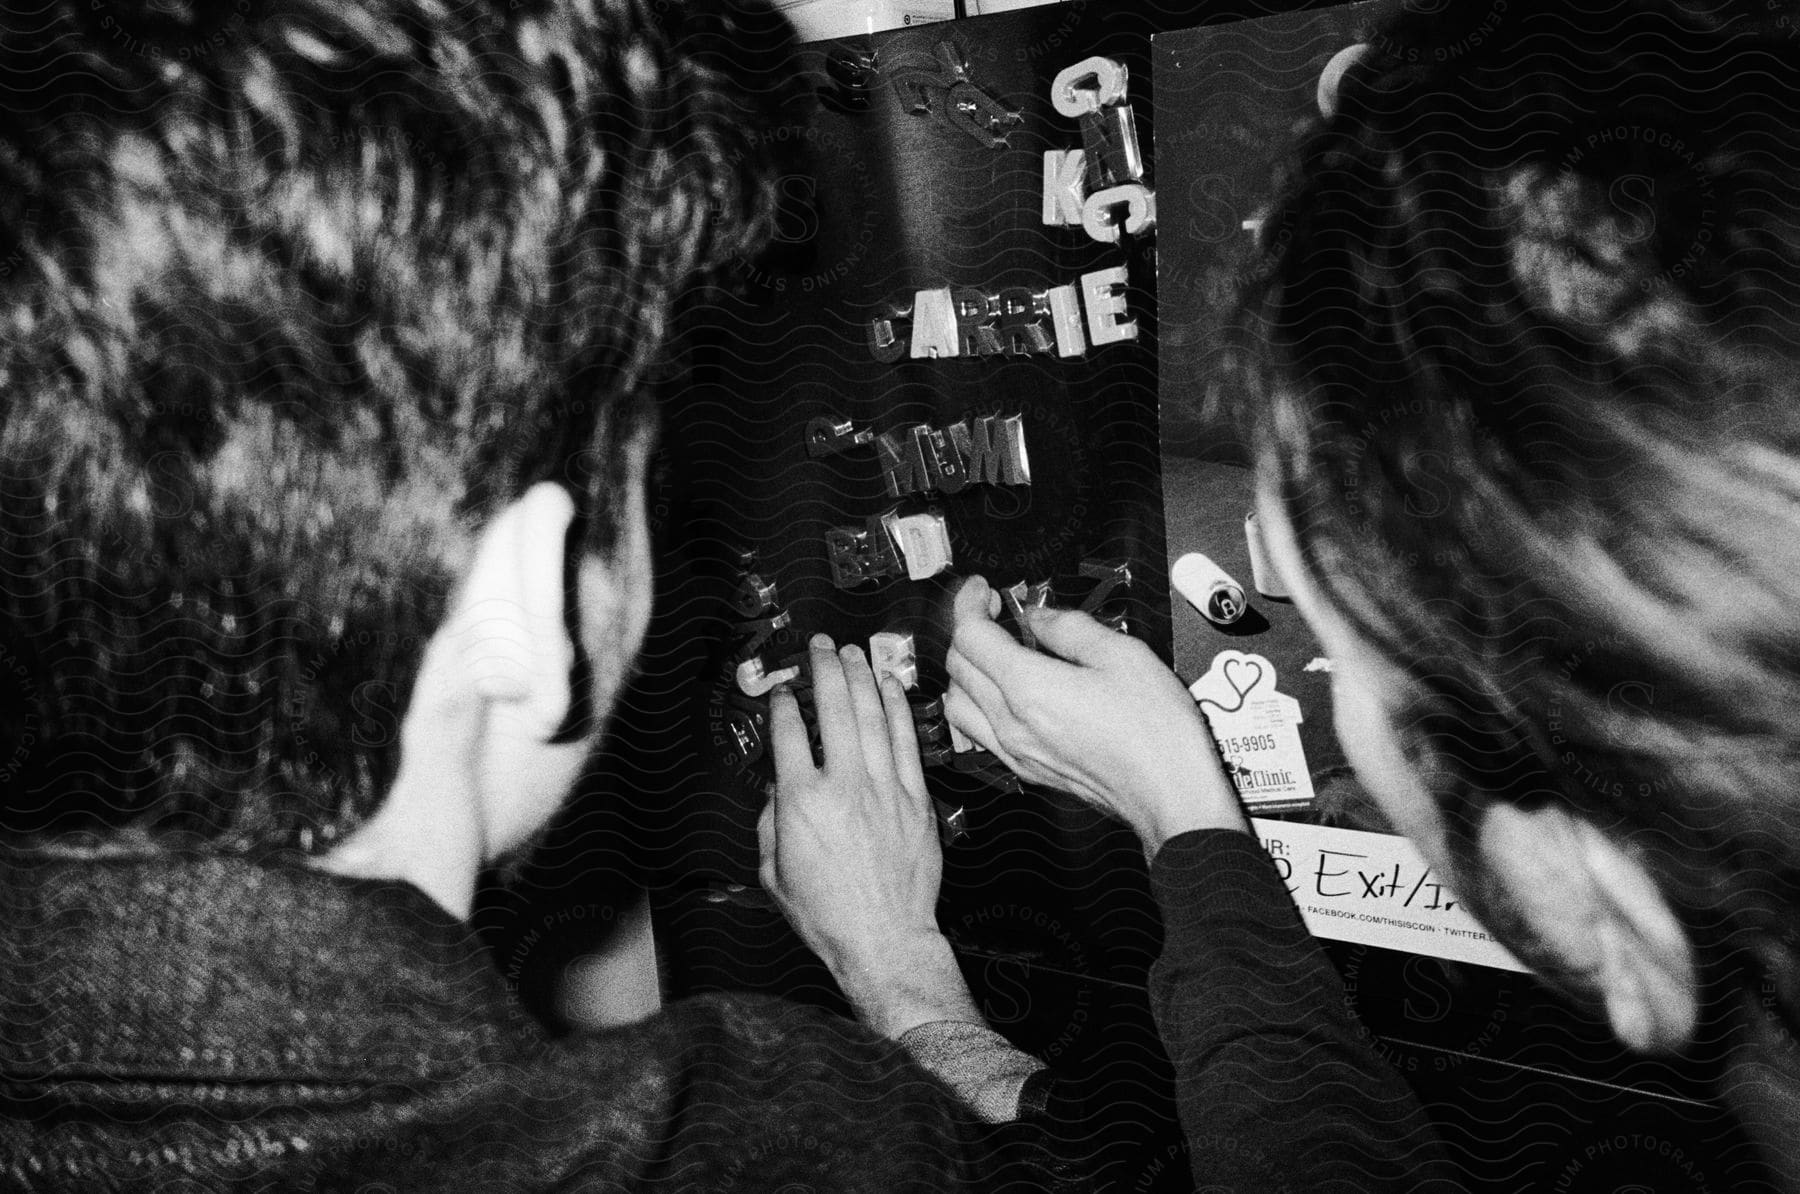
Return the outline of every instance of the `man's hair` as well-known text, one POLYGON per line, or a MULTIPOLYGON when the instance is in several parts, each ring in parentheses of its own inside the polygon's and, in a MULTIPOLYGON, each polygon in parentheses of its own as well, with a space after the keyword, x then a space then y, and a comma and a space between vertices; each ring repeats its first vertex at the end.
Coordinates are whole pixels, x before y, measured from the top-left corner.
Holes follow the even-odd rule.
POLYGON ((1800 42, 1725 5, 1512 0, 1402 12, 1379 28, 1339 89, 1336 115, 1312 125, 1262 231, 1263 268, 1245 296, 1245 356, 1260 359, 1243 412, 1260 471, 1275 481, 1310 573, 1359 634, 1409 678, 1391 697, 1396 730, 1447 817, 1451 849, 1479 889, 1474 832, 1493 801, 1568 808, 1602 826, 1642 859, 1687 927, 1707 976, 1769 982, 1793 1000, 1800 896, 1800 125, 1800 42))
POLYGON ((702 18, 643 0, 184 0, 133 6, 55 0, 10 13, 0 39, 0 738, 0 835, 17 843, 95 833, 230 850, 323 849, 376 807, 398 768, 397 727, 428 639, 484 520, 531 485, 548 479, 572 490, 586 550, 613 549, 628 443, 649 428, 648 390, 675 303, 710 270, 763 239, 772 189, 730 60, 744 31, 722 14, 702 18))

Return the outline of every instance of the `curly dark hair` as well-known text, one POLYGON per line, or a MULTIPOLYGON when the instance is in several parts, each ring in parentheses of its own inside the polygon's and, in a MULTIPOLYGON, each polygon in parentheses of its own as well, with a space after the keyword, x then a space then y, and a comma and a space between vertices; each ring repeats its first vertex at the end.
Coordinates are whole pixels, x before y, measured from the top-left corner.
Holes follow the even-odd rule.
POLYGON ((492 513, 537 481, 559 481, 575 494, 588 551, 612 549, 626 444, 654 420, 648 398, 674 305, 714 269, 762 242, 772 225, 772 181, 752 132, 755 99, 735 64, 749 42, 780 44, 779 19, 626 0, 183 0, 137 5, 55 0, 8 11, 0 44, 0 709, 0 832, 14 843, 122 833, 212 850, 322 849, 373 811, 398 768, 397 718, 476 531, 492 513))
POLYGON ((1760 9, 1737 3, 1500 0, 1397 12, 1376 29, 1340 87, 1335 114, 1312 125, 1262 231, 1265 267, 1245 297, 1243 354, 1260 362, 1244 429, 1266 483, 1275 485, 1324 598, 1409 681, 1392 699, 1396 728, 1445 813, 1452 850, 1480 887, 1475 832, 1494 801, 1563 806, 1602 826, 1643 861, 1686 926, 1708 975, 1781 975, 1791 1025, 1800 902, 1800 199, 1800 42, 1760 9))

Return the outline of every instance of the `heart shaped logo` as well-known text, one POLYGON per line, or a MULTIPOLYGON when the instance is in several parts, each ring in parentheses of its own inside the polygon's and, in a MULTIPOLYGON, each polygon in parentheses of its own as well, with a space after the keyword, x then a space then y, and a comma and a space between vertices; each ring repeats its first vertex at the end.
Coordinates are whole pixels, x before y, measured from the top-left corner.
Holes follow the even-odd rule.
POLYGON ((1216 686, 1215 677, 1222 678, 1224 685, 1232 690, 1233 698, 1227 702, 1214 696, 1196 696, 1202 705, 1211 707, 1221 714, 1234 714, 1244 708, 1248 695, 1257 688, 1269 671, 1258 658, 1226 658, 1222 664, 1215 662, 1215 667, 1201 683, 1194 686, 1197 690, 1209 684, 1216 686))
POLYGON ((1226 661, 1223 672, 1226 683, 1238 695, 1240 707, 1243 699, 1254 689, 1263 677, 1263 670, 1260 664, 1249 660, 1235 659, 1226 661))

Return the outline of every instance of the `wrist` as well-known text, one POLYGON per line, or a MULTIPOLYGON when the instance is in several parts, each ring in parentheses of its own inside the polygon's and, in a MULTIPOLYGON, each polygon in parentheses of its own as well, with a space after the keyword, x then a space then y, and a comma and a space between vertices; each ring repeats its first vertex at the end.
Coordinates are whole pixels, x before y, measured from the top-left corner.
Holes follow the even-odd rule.
POLYGON ((1156 856, 1167 842, 1185 833, 1202 830, 1223 829, 1249 833, 1251 828, 1241 808, 1234 805, 1229 815, 1209 813, 1202 810, 1178 810, 1168 815, 1161 816, 1134 827, 1143 846, 1147 864, 1153 863, 1156 856))
POLYGON ((1148 861, 1153 861, 1160 848, 1174 837, 1194 830, 1227 829, 1249 833, 1250 824, 1235 790, 1218 759, 1209 737, 1201 747, 1176 756, 1188 760, 1171 773, 1159 776, 1148 785, 1151 795, 1131 824, 1140 839, 1148 861))
POLYGON ((880 951, 841 961, 831 968, 860 1022, 895 1040, 919 1024, 950 1020, 985 1025, 947 940, 934 929, 883 943, 880 951))

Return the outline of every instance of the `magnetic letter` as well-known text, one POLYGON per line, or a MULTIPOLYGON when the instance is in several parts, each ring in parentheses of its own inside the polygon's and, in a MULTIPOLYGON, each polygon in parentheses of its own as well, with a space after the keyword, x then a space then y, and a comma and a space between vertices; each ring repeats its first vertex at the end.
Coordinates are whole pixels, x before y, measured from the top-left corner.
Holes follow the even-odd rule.
POLYGON ((998 417, 983 416, 950 425, 947 429, 951 442, 961 457, 968 481, 990 484, 1030 484, 1029 461, 1024 438, 1022 416, 998 417))
POLYGON ((851 588, 865 581, 898 574, 903 568, 888 521, 892 515, 876 515, 868 518, 864 531, 846 527, 829 527, 824 538, 834 585, 839 588, 851 588))
POLYGON ((893 78, 895 93, 909 112, 931 115, 947 128, 959 130, 988 148, 1005 148, 1008 131, 1022 122, 1021 114, 1008 109, 969 79, 967 64, 960 50, 949 41, 938 43, 932 69, 902 69, 893 78))
POLYGON ((941 513, 934 510, 921 514, 914 514, 897 519, 895 526, 908 577, 913 580, 927 579, 948 570, 953 562, 951 544, 947 526, 941 513))
POLYGON ((889 495, 896 496, 922 491, 930 487, 931 479, 921 448, 921 442, 913 433, 915 428, 907 427, 879 434, 875 441, 878 461, 889 495))
POLYGON ((944 433, 925 425, 914 426, 911 432, 912 447, 915 458, 924 461, 926 484, 921 488, 941 490, 946 493, 958 493, 964 488, 968 476, 951 444, 947 442, 944 433))
POLYGON ((736 682, 740 691, 751 697, 762 697, 781 684, 798 679, 802 670, 796 666, 781 669, 772 673, 766 671, 764 663, 760 658, 753 657, 740 663, 736 670, 736 682))
POLYGON ((1103 242, 1115 242, 1120 238, 1121 223, 1113 222, 1111 208, 1123 204, 1128 209, 1121 225, 1124 231, 1135 234, 1154 226, 1156 217, 1154 194, 1138 183, 1127 183, 1096 192, 1085 201, 1082 213, 1083 227, 1093 239, 1103 242))
POLYGON ((1022 114, 1008 109, 982 89, 967 80, 953 85, 947 93, 945 115, 950 124, 989 148, 1004 148, 1008 146, 1007 136, 1010 129, 1022 123, 1022 114))
POLYGON ((904 631, 880 631, 870 637, 868 655, 871 669, 878 684, 884 675, 892 675, 904 689, 915 689, 918 684, 917 654, 914 634, 904 631))
POLYGON ((1066 117, 1075 118, 1123 100, 1127 93, 1128 71, 1123 64, 1106 57, 1094 56, 1067 67, 1058 73, 1052 85, 1051 98, 1058 113, 1066 117))
POLYGON ((736 624, 732 629, 737 636, 749 636, 749 642, 741 642, 734 654, 741 662, 757 655, 777 633, 791 625, 791 616, 788 611, 781 611, 769 617, 736 624))
POLYGON ((993 484, 998 481, 999 463, 998 456, 991 439, 993 417, 979 417, 972 420, 967 419, 950 425, 947 429, 950 439, 963 461, 965 471, 970 480, 980 483, 993 484))
POLYGON ((974 288, 957 288, 952 294, 958 331, 958 341, 961 354, 967 356, 985 356, 998 354, 1002 348, 994 324, 1002 311, 997 297, 974 288))
POLYGON ((1123 291, 1129 282, 1125 266, 1116 266, 1082 275, 1081 281, 1089 336, 1095 345, 1134 340, 1138 331, 1136 321, 1126 317, 1127 307, 1123 291))
POLYGON ((998 333, 1001 351, 1007 354, 1019 356, 1051 352, 1054 346, 1053 338, 1044 325, 1044 317, 1053 314, 1048 296, 1025 287, 1010 287, 1000 291, 998 295, 1000 318, 998 333))
POLYGON ((750 573, 743 576, 732 600, 734 607, 741 616, 753 618, 763 614, 778 603, 778 589, 773 581, 764 581, 759 574, 750 573))
POLYGON ((914 325, 909 356, 915 359, 957 356, 959 339, 955 307, 948 287, 916 291, 914 307, 914 325))
POLYGON ((872 356, 877 361, 888 363, 901 359, 907 352, 912 308, 889 303, 883 305, 883 314, 865 324, 866 340, 872 356))
POLYGON ((897 518, 895 509, 871 516, 866 519, 864 536, 867 554, 865 565, 872 576, 897 575, 902 569, 902 560, 899 554, 899 542, 894 530, 897 518))
POLYGON ((1086 166, 1086 153, 1082 150, 1047 150, 1044 154, 1042 211, 1041 222, 1048 226, 1068 226, 1080 223, 1086 166))
POLYGON ((860 560, 862 547, 866 542, 866 535, 852 528, 834 527, 826 529, 825 546, 834 586, 841 589, 853 587, 864 580, 860 560))
POLYGON ((1078 295, 1073 285, 1063 285, 1052 288, 1047 292, 1058 355, 1063 358, 1078 357, 1085 353, 1087 345, 1082 326, 1082 317, 1078 295))
POLYGON ((1031 484, 1031 477, 1022 414, 994 419, 991 440, 1000 458, 1000 482, 1007 484, 1031 484))
POLYGON ((1087 182, 1090 190, 1143 179, 1144 167, 1136 132, 1134 111, 1128 104, 1098 110, 1081 117, 1081 126, 1087 162, 1087 182))

